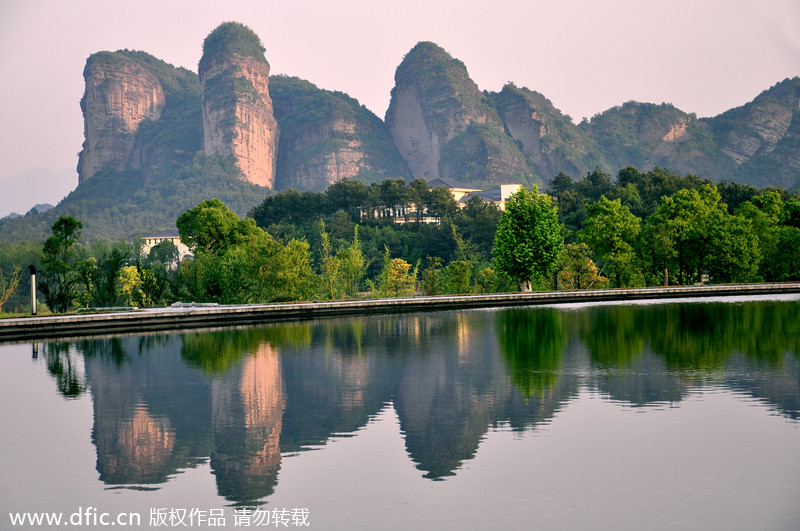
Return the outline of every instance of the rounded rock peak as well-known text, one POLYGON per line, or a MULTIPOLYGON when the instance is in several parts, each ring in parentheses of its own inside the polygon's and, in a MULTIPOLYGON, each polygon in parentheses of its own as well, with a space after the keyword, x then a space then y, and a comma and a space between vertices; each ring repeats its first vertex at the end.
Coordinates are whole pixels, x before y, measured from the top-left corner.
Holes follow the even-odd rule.
POLYGON ((460 78, 468 77, 467 69, 463 62, 450 55, 445 49, 430 41, 421 41, 416 44, 404 57, 395 74, 395 82, 421 76, 426 77, 431 76, 435 77, 444 76, 449 77, 454 76, 460 78))
POLYGON ((199 69, 203 70, 211 58, 218 55, 237 55, 243 57, 251 57, 268 64, 264 55, 265 49, 261 40, 255 32, 247 26, 240 22, 223 22, 207 36, 203 43, 203 55, 199 64, 199 69))

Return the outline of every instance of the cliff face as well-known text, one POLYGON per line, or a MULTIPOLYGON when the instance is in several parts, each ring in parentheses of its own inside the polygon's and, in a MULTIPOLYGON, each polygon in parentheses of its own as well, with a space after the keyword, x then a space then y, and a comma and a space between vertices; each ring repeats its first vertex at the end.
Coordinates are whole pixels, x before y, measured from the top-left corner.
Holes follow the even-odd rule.
POLYGON ((409 177, 410 173, 381 120, 353 99, 341 93, 322 90, 307 81, 284 76, 272 77, 270 90, 273 98, 275 112, 281 131, 277 162, 276 189, 296 188, 322 190, 332 183, 348 177, 368 181, 381 181, 386 178, 409 177))
POLYGON ((464 64, 433 43, 421 41, 405 56, 395 75, 395 86, 386 116, 386 122, 393 139, 414 177, 429 180, 439 177, 488 186, 504 182, 520 182, 526 184, 540 182, 526 157, 505 133, 503 121, 489 100, 470 77, 464 64))
POLYGON ((84 144, 77 163, 80 183, 102 170, 140 170, 147 180, 159 175, 162 163, 185 164, 199 148, 199 83, 196 75, 184 69, 176 68, 145 53, 125 50, 114 52, 100 52, 89 57, 84 72, 86 87, 81 103, 84 119, 84 144))
POLYGON ((121 54, 103 52, 90 57, 84 70, 85 90, 81 103, 84 119, 84 130, 85 142, 78 162, 79 183, 105 168, 124 169, 127 165, 134 146, 136 131, 143 120, 158 120, 166 102, 165 93, 159 80, 144 66, 121 54))
MULTIPOLYGON (((428 180, 440 177, 460 178, 452 173, 453 163, 448 163, 444 169, 441 165, 444 152, 454 150, 447 145, 467 130, 471 124, 485 124, 490 127, 480 129, 480 134, 493 130, 503 132, 503 121, 469 76, 463 63, 453 58, 445 51, 433 43, 421 42, 408 53, 397 69, 395 77, 396 83, 386 117, 386 123, 393 139, 414 177, 428 180)), ((486 160, 479 162, 484 167, 473 176, 482 181, 490 181, 497 176, 487 174, 486 160)), ((526 166, 525 161, 520 161, 521 165, 526 166)), ((470 134, 477 134, 474 129, 470 134)))
POLYGON ((537 174, 545 181, 562 171, 572 176, 582 176, 598 167, 609 166, 596 143, 589 137, 579 130, 569 117, 561 113, 549 100, 539 93, 525 88, 518 88, 512 84, 508 84, 498 93, 493 95, 493 100, 509 135, 521 145, 523 151, 530 159, 537 174))
POLYGON ((759 186, 775 185, 787 188, 800 188, 800 78, 785 79, 762 93, 750 103, 708 120, 708 124, 718 140, 720 152, 737 164, 732 176, 736 180, 751 182, 759 186))
POLYGON ((214 30, 205 41, 203 57, 200 62, 199 73, 202 90, 203 147, 206 153, 226 157, 235 157, 236 163, 246 180, 254 184, 274 188, 277 144, 279 135, 277 122, 274 117, 269 90, 269 67, 257 36, 249 30, 240 30, 244 26, 226 23, 214 30), (239 41, 248 39, 256 42, 252 50, 242 51, 239 41))

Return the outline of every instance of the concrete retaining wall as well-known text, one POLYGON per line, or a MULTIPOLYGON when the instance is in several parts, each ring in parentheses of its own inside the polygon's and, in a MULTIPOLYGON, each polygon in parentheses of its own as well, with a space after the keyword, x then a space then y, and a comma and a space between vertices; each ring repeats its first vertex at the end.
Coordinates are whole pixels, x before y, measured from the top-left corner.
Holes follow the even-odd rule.
POLYGON ((576 291, 453 296, 417 297, 398 299, 375 299, 348 301, 252 305, 220 306, 197 305, 136 311, 6 319, 0 319, 0 342, 53 338, 61 338, 114 333, 128 333, 216 326, 233 326, 289 320, 300 320, 331 316, 465 309, 471 308, 635 300, 752 295, 771 295, 800 293, 800 283, 760 284, 576 291))

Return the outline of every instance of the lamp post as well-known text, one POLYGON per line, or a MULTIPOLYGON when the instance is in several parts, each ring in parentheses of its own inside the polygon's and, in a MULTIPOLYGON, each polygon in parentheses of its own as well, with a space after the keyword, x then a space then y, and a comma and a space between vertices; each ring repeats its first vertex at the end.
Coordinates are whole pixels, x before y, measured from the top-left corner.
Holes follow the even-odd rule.
POLYGON ((37 315, 36 301, 37 303, 36 290, 36 265, 28 265, 31 276, 31 301, 32 315, 37 315))

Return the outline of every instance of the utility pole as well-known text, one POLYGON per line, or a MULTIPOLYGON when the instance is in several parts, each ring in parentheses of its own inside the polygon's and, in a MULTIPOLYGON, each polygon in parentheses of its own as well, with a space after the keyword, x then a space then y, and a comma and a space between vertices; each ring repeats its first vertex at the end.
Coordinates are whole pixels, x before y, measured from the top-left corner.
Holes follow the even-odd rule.
POLYGON ((36 288, 36 265, 28 265, 31 276, 31 307, 32 315, 37 315, 36 301, 37 303, 36 288))

